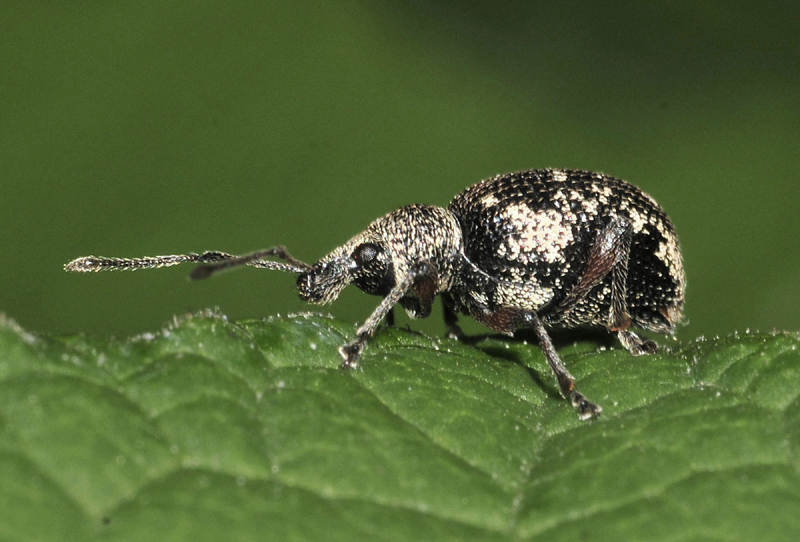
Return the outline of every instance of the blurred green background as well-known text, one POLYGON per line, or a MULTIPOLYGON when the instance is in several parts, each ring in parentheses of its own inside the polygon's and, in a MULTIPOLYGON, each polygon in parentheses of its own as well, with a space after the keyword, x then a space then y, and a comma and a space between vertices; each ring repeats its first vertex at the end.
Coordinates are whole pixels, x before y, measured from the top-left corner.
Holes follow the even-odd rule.
MULTIPOLYGON (((69 275, 60 270, 65 262, 80 255, 137 256, 214 249, 239 253, 283 243, 300 259, 315 261, 380 215, 409 202, 445 204, 464 187, 497 173, 536 167, 564 167, 597 170, 629 180, 654 196, 671 215, 682 241, 688 278, 687 326, 678 333, 684 338, 750 329, 798 329, 800 321, 799 179, 800 91, 800 23, 795 2, 466 2, 446 1, 240 2, 159 0, 134 2, 5 2, 0 16, 0 181, 2 189, 0 310, 32 330, 56 333, 86 332, 125 335, 158 328, 174 314, 215 306, 234 319, 309 310, 296 296, 291 275, 247 269, 195 284, 184 279, 189 268, 123 274, 69 275)), ((354 322, 365 318, 377 301, 355 290, 346 292, 330 312, 354 322)), ((443 328, 438 318, 422 327, 440 334, 443 328)))

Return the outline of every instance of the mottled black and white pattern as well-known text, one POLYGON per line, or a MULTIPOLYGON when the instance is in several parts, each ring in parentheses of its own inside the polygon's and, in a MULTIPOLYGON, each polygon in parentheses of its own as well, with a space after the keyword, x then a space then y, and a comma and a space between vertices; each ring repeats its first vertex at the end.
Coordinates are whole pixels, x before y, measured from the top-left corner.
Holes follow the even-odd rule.
POLYGON ((471 292, 468 286, 459 292, 462 308, 469 312, 469 296, 474 295, 484 299, 489 311, 511 306, 535 312, 553 326, 572 327, 586 324, 605 326, 609 320, 613 274, 607 274, 567 315, 559 314, 558 307, 582 276, 591 250, 599 235, 614 217, 619 217, 628 222, 632 231, 627 268, 625 302, 633 326, 662 333, 672 333, 681 317, 684 300, 685 281, 680 249, 673 225, 665 213, 652 198, 636 187, 621 180, 595 173, 565 170, 532 170, 494 177, 472 186, 457 196, 449 206, 462 226, 466 259, 495 280, 485 285, 481 292, 471 292))
POLYGON ((583 420, 599 415, 601 408, 574 389, 574 381, 561 362, 546 329, 556 327, 596 326, 616 333, 623 346, 634 356, 656 352, 655 342, 639 337, 632 328, 671 334, 682 317, 685 283, 680 247, 671 220, 650 196, 624 181, 596 173, 551 169, 526 171, 497 176, 474 185, 457 195, 447 208, 427 205, 409 205, 387 214, 313 265, 297 261, 281 246, 240 256, 214 251, 188 254, 127 259, 88 256, 66 264, 66 270, 81 272, 164 267, 189 262, 202 264, 193 271, 192 278, 204 278, 222 269, 245 265, 296 273, 300 298, 313 303, 331 303, 349 283, 383 300, 358 330, 356 339, 340 348, 344 367, 354 367, 380 321, 391 317, 393 305, 400 304, 413 318, 428 317, 434 298, 441 294, 445 302, 445 319, 452 335, 459 335, 456 313, 467 314, 499 333, 512 334, 521 327, 534 330, 564 396, 569 398, 583 420))

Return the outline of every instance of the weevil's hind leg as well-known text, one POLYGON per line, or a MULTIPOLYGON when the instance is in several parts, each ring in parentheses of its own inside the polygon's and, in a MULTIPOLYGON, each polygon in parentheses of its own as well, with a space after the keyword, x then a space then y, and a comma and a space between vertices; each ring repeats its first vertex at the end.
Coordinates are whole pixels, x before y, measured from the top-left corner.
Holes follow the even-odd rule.
POLYGON ((629 329, 631 325, 631 319, 627 309, 626 297, 627 293, 627 274, 632 234, 632 228, 624 223, 611 223, 611 231, 608 235, 612 237, 619 236, 618 242, 611 241, 607 243, 616 246, 613 250, 617 255, 617 261, 611 269, 612 276, 611 309, 607 326, 611 331, 616 331, 621 344, 627 349, 632 356, 638 356, 646 354, 654 354, 657 350, 656 342, 641 337, 629 329))
POLYGON ((611 331, 616 332, 622 345, 634 356, 654 353, 658 348, 653 341, 642 338, 629 329, 632 322, 628 312, 626 299, 627 291, 627 275, 633 231, 629 221, 623 217, 614 217, 597 237, 587 260, 586 269, 576 285, 552 313, 557 316, 557 321, 566 319, 573 308, 586 298, 589 292, 610 274, 612 278, 610 312, 605 325, 611 331))
POLYGON ((412 289, 419 298, 419 302, 423 312, 430 313, 430 308, 437 289, 438 277, 436 266, 432 263, 425 261, 411 266, 406 276, 398 283, 392 289, 364 323, 357 331, 357 338, 353 341, 340 347, 339 352, 343 359, 341 366, 345 368, 352 368, 356 366, 369 338, 374 332, 380 323, 400 300, 404 296, 412 289))
POLYGON ((616 327, 630 325, 625 298, 626 280, 629 256, 632 237, 632 229, 628 220, 622 217, 614 217, 597 236, 592 246, 583 272, 578 281, 565 298, 551 311, 553 323, 566 320, 570 312, 585 299, 591 290, 602 282, 609 274, 613 273, 611 312, 609 316, 609 326, 616 327))
POLYGON ((578 413, 580 420, 586 420, 598 417, 602 411, 601 407, 588 399, 574 387, 574 380, 563 364, 541 319, 535 313, 525 313, 523 318, 526 324, 534 330, 548 363, 556 377, 562 395, 569 400, 578 413))

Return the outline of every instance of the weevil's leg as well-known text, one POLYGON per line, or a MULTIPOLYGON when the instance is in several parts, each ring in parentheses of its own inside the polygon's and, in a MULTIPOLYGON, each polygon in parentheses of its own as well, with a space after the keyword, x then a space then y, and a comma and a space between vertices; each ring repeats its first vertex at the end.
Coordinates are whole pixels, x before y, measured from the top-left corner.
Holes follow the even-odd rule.
POLYGON ((471 314, 476 320, 497 332, 512 335, 514 330, 524 327, 532 328, 537 336, 538 341, 547 361, 557 380, 561 394, 578 410, 579 418, 585 420, 598 416, 602 410, 600 406, 587 399, 584 395, 574 388, 574 380, 561 361, 559 356, 541 318, 533 312, 510 308, 503 308, 490 313, 479 306, 471 308, 471 314))
POLYGON ((587 260, 586 269, 576 285, 552 313, 558 315, 556 321, 564 320, 572 309, 585 298, 592 289, 603 281, 610 272, 612 276, 610 311, 606 325, 609 330, 616 332, 621 343, 633 356, 656 353, 657 345, 652 340, 644 339, 628 329, 632 325, 626 302, 627 287, 626 283, 633 230, 627 218, 617 216, 613 218, 597 237, 587 260))
POLYGON ((657 346, 654 341, 642 338, 634 332, 629 329, 631 325, 631 319, 628 313, 626 300, 627 290, 627 275, 632 235, 632 229, 628 225, 619 245, 615 250, 618 255, 618 261, 612 268, 611 312, 607 326, 611 331, 616 331, 621 344, 627 349, 632 356, 637 356, 645 354, 654 354, 657 350, 657 346))
POLYGON ((547 361, 556 377, 562 395, 569 400, 576 409, 581 420, 587 420, 599 416, 602 410, 600 406, 587 399, 584 395, 574 388, 574 380, 563 364, 541 319, 534 313, 526 313, 523 318, 536 334, 547 361))
POLYGON ((419 308, 415 316, 417 318, 426 318, 431 315, 433 302, 438 290, 439 282, 438 270, 435 264, 423 262, 419 264, 413 272, 415 276, 412 285, 412 289, 416 295, 419 302, 419 308))
POLYGON ((395 304, 412 289, 419 295, 431 296, 424 298, 420 297, 420 305, 423 309, 427 307, 429 314, 431 304, 436 291, 436 283, 438 279, 438 274, 435 264, 425 261, 411 266, 406 276, 396 284, 364 323, 357 331, 357 338, 353 341, 340 347, 339 351, 343 359, 341 366, 345 368, 355 367, 368 339, 374 332, 379 324, 386 316, 395 304), (433 283, 433 288, 425 283, 433 283))
POLYGON ((458 324, 458 315, 453 306, 454 303, 451 296, 446 293, 442 295, 444 322, 447 330, 445 335, 449 338, 459 340, 464 336, 463 332, 458 324))
POLYGON ((394 327, 395 325, 395 319, 394 310, 392 307, 387 313, 385 317, 385 320, 388 327, 394 327))
POLYGON ((625 285, 632 234, 632 229, 628 220, 623 217, 614 217, 598 235, 593 244, 583 272, 577 283, 568 294, 552 312, 555 322, 565 320, 573 308, 585 299, 589 292, 606 278, 609 273, 614 273, 610 320, 609 324, 613 328, 626 327, 630 325, 630 318, 627 313, 625 297, 625 285))
POLYGON ((236 256, 220 253, 225 258, 219 258, 209 265, 200 266, 194 269, 190 275, 191 280, 203 279, 221 271, 242 266, 246 266, 297 273, 307 272, 311 266, 292 257, 283 245, 254 252, 240 256, 236 256), (266 257, 278 257, 286 263, 262 260, 266 257))

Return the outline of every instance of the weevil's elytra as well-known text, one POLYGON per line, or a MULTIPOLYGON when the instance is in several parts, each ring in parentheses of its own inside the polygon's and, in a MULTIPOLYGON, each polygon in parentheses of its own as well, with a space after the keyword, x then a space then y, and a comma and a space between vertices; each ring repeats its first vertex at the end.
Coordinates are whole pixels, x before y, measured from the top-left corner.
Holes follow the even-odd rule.
POLYGON ((605 175, 581 171, 546 169, 500 175, 475 184, 456 196, 447 208, 425 205, 408 205, 377 219, 362 232, 311 266, 295 259, 282 246, 238 257, 219 252, 126 259, 87 256, 66 264, 66 270, 79 272, 164 267, 186 262, 203 263, 191 275, 202 279, 220 270, 245 265, 296 273, 300 298, 313 303, 330 303, 351 282, 367 293, 384 298, 358 331, 356 339, 340 348, 344 367, 355 366, 370 336, 398 302, 412 318, 428 317, 435 295, 441 294, 445 304, 445 319, 451 333, 458 334, 456 313, 468 315, 495 331, 511 335, 519 328, 533 328, 564 396, 569 398, 582 420, 597 416, 602 409, 574 389, 574 381, 560 361, 547 329, 586 326, 601 327, 616 333, 623 346, 634 356, 656 352, 655 342, 640 338, 632 328, 672 334, 683 313, 685 282, 681 252, 672 222, 654 200, 635 186, 605 175))

